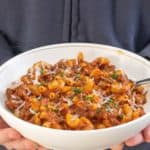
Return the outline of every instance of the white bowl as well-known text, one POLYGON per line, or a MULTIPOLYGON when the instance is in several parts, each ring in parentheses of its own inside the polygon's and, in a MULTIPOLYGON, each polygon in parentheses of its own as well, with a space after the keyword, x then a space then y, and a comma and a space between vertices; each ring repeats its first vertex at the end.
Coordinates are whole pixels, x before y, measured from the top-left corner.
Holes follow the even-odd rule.
POLYGON ((86 60, 92 60, 99 56, 104 56, 109 58, 113 64, 120 68, 124 69, 130 78, 134 80, 138 80, 150 77, 150 62, 141 57, 134 54, 118 48, 96 44, 76 43, 70 44, 63 44, 53 45, 37 48, 33 50, 26 52, 11 59, 0 67, 0 114, 7 123, 12 127, 19 131, 23 136, 36 142, 48 148, 63 150, 95 150, 101 148, 107 148, 113 145, 118 144, 138 133, 150 123, 150 88, 147 90, 149 91, 147 97, 148 101, 145 107, 146 114, 140 118, 128 123, 121 125, 104 129, 100 129, 87 131, 77 131, 63 130, 51 129, 35 125, 24 121, 16 117, 10 112, 6 108, 4 104, 5 99, 5 91, 12 81, 19 79, 21 75, 25 74, 28 68, 34 63, 40 60, 46 61, 50 63, 55 63, 59 60, 63 58, 75 58, 80 50, 83 52, 86 60))

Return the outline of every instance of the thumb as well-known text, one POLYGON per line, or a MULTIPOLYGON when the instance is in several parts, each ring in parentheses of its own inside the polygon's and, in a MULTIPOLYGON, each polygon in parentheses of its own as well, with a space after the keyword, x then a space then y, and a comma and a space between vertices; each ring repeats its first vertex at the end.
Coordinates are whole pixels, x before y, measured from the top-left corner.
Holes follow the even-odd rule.
POLYGON ((123 142, 122 144, 116 145, 111 147, 111 150, 123 150, 124 146, 123 142))

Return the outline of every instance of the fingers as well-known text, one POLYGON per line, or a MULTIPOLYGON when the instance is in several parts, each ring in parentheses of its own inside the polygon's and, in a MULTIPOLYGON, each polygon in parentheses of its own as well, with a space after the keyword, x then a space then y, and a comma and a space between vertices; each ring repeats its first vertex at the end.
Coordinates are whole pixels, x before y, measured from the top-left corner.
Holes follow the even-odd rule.
POLYGON ((121 144, 119 145, 114 146, 110 149, 113 150, 123 150, 124 144, 121 144))
POLYGON ((0 145, 3 145, 9 150, 15 149, 20 150, 28 150, 26 149, 35 150, 35 149, 42 150, 46 150, 46 149, 31 141, 23 138, 15 129, 11 128, 7 128, 3 129, 0 129, 0 145))
POLYGON ((9 142, 11 140, 15 140, 21 138, 21 135, 15 130, 11 128, 4 128, 6 129, 1 129, 0 132, 0 144, 2 144, 6 142, 9 142))
POLYGON ((0 118, 0 146, 1 144, 3 145, 9 150, 15 149, 20 150, 26 150, 28 149, 33 150, 37 149, 38 150, 46 150, 46 149, 31 141, 23 138, 15 129, 11 128, 9 128, 9 126, 5 123, 1 117, 0 118))
POLYGON ((142 143, 143 141, 144 143, 144 139, 141 133, 138 134, 134 137, 129 139, 125 142, 127 146, 134 146, 142 143))
POLYGON ((0 116, 0 129, 5 128, 9 127, 8 126, 0 116))
POLYGON ((38 145, 35 143, 29 140, 25 139, 19 139, 21 140, 17 140, 13 141, 3 144, 8 150, 16 149, 17 150, 34 150, 38 149, 38 145))
MULTIPOLYGON (((38 147, 38 150, 48 150, 48 149, 42 147, 38 147)), ((50 150, 50 149, 49 150, 50 150)))
POLYGON ((145 142, 150 142, 150 125, 143 130, 143 134, 145 142))

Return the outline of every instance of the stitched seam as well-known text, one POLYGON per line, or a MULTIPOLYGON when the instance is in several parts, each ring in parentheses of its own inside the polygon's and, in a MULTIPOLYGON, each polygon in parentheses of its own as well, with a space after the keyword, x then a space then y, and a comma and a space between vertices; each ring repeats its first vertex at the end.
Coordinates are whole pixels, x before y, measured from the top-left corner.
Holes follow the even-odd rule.
POLYGON ((70 42, 71 40, 71 28, 72 20, 71 16, 72 12, 72 0, 65 0, 64 5, 64 17, 63 22, 64 20, 63 24, 62 33, 62 41, 65 42, 70 42))
POLYGON ((79 0, 72 0, 72 19, 71 32, 72 30, 71 35, 71 41, 73 42, 77 41, 78 31, 79 17, 79 0))

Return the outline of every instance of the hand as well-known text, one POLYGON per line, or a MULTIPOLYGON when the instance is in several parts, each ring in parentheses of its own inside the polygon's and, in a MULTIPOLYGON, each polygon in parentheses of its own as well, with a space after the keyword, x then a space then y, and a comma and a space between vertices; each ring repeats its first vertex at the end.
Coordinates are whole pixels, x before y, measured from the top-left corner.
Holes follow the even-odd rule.
POLYGON ((44 150, 46 149, 33 142, 27 139, 26 139, 21 135, 14 129, 9 127, 2 119, 0 116, 0 145, 6 146, 5 147, 9 150, 15 149, 18 150, 26 150, 28 149, 33 150, 37 149, 35 150, 44 150))
POLYGON ((125 142, 126 144, 126 145, 130 146, 134 146, 140 144, 144 142, 150 142, 150 125, 148 126, 140 133, 136 135, 136 136, 129 139, 125 142))
MULTIPOLYGON (((150 142, 150 125, 146 127, 142 132, 131 138, 126 141, 125 144, 128 146, 135 146, 144 142, 150 142)), ((124 146, 124 144, 119 144, 121 145, 114 146, 113 145, 112 150, 122 150, 124 146)))

